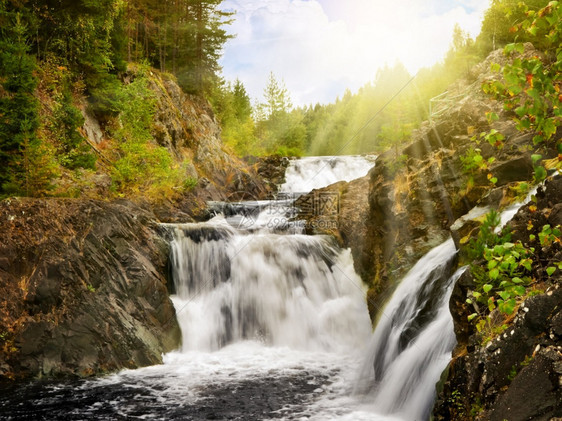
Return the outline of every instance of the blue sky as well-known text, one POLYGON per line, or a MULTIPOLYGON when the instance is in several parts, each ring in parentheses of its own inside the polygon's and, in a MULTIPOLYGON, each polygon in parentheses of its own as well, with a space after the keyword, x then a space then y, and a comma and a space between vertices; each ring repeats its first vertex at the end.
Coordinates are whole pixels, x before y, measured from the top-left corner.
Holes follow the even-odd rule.
POLYGON ((450 45, 453 28, 456 22, 473 36, 477 36, 484 10, 488 7, 489 0, 300 0, 225 0, 223 8, 236 11, 236 20, 228 30, 238 36, 226 44, 222 61, 223 73, 227 80, 233 80, 237 77, 243 82, 253 99, 260 100, 270 71, 286 83, 295 105, 332 102, 348 88, 354 91, 374 77, 378 68, 401 60, 413 75, 419 68, 431 65, 443 57, 450 45))

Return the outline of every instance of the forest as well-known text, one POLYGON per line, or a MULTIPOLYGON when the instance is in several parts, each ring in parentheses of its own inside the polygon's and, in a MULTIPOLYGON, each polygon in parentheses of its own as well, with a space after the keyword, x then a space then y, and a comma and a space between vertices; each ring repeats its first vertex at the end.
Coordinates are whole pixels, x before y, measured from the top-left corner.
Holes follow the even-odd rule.
POLYGON ((108 150, 113 191, 120 195, 135 190, 135 179, 144 177, 159 190, 169 192, 171 187, 191 183, 182 179, 182 164, 174 163, 166 149, 151 142, 154 113, 146 75, 153 70, 175 79, 185 92, 206 98, 211 104, 221 124, 224 143, 239 157, 270 155, 295 156, 379 153, 408 141, 413 130, 429 117, 429 102, 461 76, 471 81, 470 69, 491 51, 513 42, 532 41, 547 54, 555 54, 556 42, 531 28, 518 28, 531 14, 549 4, 547 0, 493 0, 485 15, 480 34, 473 40, 457 25, 448 54, 442 61, 411 76, 400 62, 385 66, 356 93, 347 91, 333 103, 294 107, 284 81, 271 73, 262 99, 252 100, 239 80, 227 81, 222 77, 219 62, 225 42, 236 35, 228 33, 228 25, 236 16, 221 9, 222 0, 133 0, 129 1, 109 0, 8 0, 0 5, 0 119, 0 195, 73 195, 70 188, 57 188, 56 180, 66 173, 78 185, 88 172, 95 172, 99 166, 99 158, 80 132, 84 117, 80 109, 85 107, 101 121, 110 139, 108 150), (127 71, 135 68, 136 76, 131 84, 127 71))
POLYGON ((224 42, 229 38, 224 28, 231 16, 219 9, 220 0, 131 1, 109 0, 70 0, 24 1, 2 1, 0 8, 0 169, 0 195, 73 195, 70 187, 57 192, 56 181, 62 173, 70 171, 73 182, 80 183, 87 171, 96 171, 98 158, 79 130, 84 125, 84 117, 79 108, 81 98, 88 98, 85 106, 103 125, 111 140, 108 153, 115 190, 125 190, 139 177, 149 178, 150 184, 172 186, 183 182, 166 149, 151 144, 151 132, 154 114, 154 99, 148 89, 146 74, 154 67, 164 74, 172 73, 184 92, 203 95, 219 82, 218 60, 224 42), (137 62, 136 78, 131 84, 123 83, 128 66, 137 62))
MULTIPOLYGON (((226 8, 234 2, 216 0, 2 0, 0 10, 0 294, 0 409, 13 419, 123 418, 156 417, 163 419, 266 419, 487 420, 560 419, 562 412, 562 127, 562 4, 554 0, 491 0, 475 39, 456 24, 448 51, 441 61, 412 75, 400 61, 381 66, 358 91, 345 90, 335 102, 295 106, 282 76, 271 71, 260 98, 251 98, 243 82, 225 79, 220 63, 236 16, 226 8)), ((299 6, 327 7, 328 1, 279 0, 299 6)), ((471 2, 457 0, 458 11, 471 2)))

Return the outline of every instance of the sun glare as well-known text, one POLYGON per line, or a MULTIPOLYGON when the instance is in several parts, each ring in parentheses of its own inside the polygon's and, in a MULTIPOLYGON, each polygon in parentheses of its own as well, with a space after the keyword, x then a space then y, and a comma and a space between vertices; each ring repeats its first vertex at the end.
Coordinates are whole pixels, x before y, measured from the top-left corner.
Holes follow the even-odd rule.
POLYGON ((226 79, 240 78, 254 97, 260 97, 268 74, 272 71, 284 80, 297 105, 318 102, 331 102, 347 88, 354 90, 374 79, 377 69, 400 60, 413 75, 422 67, 428 67, 442 59, 450 46, 454 27, 457 23, 474 37, 478 33, 483 12, 489 0, 446 1, 442 0, 407 0, 396 2, 373 0, 271 0, 260 2, 245 0, 228 0, 228 7, 237 11, 236 19, 230 31, 239 35, 226 45, 223 63, 226 79))

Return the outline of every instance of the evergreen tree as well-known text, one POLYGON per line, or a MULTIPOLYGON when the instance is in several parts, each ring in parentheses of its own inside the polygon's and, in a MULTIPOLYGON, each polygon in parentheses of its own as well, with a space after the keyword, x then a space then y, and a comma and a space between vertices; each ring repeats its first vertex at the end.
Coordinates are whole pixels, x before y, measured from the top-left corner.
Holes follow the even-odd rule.
POLYGON ((269 76, 268 83, 264 90, 264 96, 265 102, 261 104, 261 107, 264 111, 266 118, 274 119, 289 112, 292 106, 289 94, 283 82, 278 82, 272 71, 269 76))
POLYGON ((29 157, 32 150, 38 148, 37 130, 39 123, 38 103, 33 94, 37 86, 37 80, 34 75, 35 61, 28 53, 27 36, 27 27, 21 15, 27 10, 2 1, 0 7, 0 82, 0 194, 15 193, 26 189, 26 177, 30 166, 25 164, 30 162, 29 157))
POLYGON ((252 108, 250 98, 244 86, 240 80, 236 79, 233 86, 232 90, 233 102, 233 106, 235 115, 238 121, 241 122, 247 119, 251 116, 252 112, 252 108))
POLYGON ((83 168, 90 169, 95 169, 96 156, 92 153, 91 149, 77 129, 84 125, 84 118, 80 110, 73 105, 72 100, 72 96, 68 85, 63 92, 59 107, 54 111, 53 132, 57 134, 59 139, 59 161, 65 167, 71 169, 83 168))

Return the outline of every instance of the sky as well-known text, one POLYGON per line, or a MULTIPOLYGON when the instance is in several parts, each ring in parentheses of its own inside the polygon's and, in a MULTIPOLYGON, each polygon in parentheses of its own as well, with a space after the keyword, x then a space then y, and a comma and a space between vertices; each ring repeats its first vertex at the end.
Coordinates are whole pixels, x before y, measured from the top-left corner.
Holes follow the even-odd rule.
POLYGON ((285 83, 295 106, 332 102, 348 88, 353 92, 375 78, 377 69, 400 60, 413 76, 420 68, 430 66, 443 58, 451 44, 453 29, 456 23, 473 37, 478 34, 482 17, 491 0, 225 0, 222 9, 236 12, 235 21, 228 27, 228 32, 237 36, 227 42, 221 62, 224 77, 230 81, 240 78, 253 100, 261 101, 270 72, 285 83))

